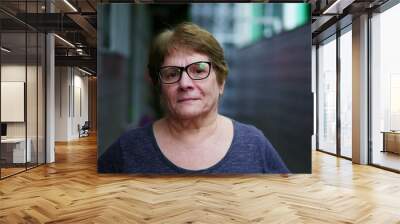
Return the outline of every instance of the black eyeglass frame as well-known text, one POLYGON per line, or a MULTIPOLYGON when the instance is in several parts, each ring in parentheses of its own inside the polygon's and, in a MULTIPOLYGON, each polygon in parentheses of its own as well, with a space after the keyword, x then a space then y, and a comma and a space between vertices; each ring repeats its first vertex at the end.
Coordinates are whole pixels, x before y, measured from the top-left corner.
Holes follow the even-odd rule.
POLYGON ((196 61, 198 62, 194 62, 184 67, 178 66, 163 66, 159 68, 158 73, 158 77, 160 82, 164 84, 172 84, 176 83, 180 81, 182 77, 183 71, 185 71, 192 80, 202 80, 208 78, 211 72, 212 67, 212 63, 209 61, 196 61), (203 78, 193 78, 188 71, 188 69, 191 65, 195 64, 199 64, 197 63, 205 63, 209 65, 209 70, 207 76, 206 76, 203 78), (165 82, 161 77, 161 70, 165 68, 175 68, 179 69, 180 73, 180 75, 177 81, 171 82, 165 82))

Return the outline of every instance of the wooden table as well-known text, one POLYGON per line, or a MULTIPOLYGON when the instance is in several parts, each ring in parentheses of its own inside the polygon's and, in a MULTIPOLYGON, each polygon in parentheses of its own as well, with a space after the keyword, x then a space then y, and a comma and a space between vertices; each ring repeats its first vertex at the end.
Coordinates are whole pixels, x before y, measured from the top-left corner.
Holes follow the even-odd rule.
POLYGON ((380 133, 383 133, 383 151, 381 152, 390 152, 398 154, 400 154, 400 131, 385 131, 380 133))
POLYGON ((2 159, 6 159, 6 162, 13 163, 21 163, 30 162, 31 160, 31 139, 27 137, 27 143, 29 144, 26 144, 25 138, 8 138, 4 139, 1 139, 2 149, 2 153, 6 154, 3 156, 2 154, 2 159), (25 145, 27 145, 26 150, 25 149, 25 145))

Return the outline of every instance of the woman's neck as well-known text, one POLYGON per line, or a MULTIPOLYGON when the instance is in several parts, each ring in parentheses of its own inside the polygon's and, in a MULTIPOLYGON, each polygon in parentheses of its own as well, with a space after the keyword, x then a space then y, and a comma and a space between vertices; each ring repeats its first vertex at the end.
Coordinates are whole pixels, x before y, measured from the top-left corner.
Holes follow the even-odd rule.
POLYGON ((181 119, 177 119, 171 116, 167 116, 165 119, 166 126, 171 137, 182 140, 182 141, 187 142, 198 141, 199 139, 203 139, 212 136, 217 131, 219 122, 219 116, 216 112, 216 114, 202 118, 182 120, 181 119))

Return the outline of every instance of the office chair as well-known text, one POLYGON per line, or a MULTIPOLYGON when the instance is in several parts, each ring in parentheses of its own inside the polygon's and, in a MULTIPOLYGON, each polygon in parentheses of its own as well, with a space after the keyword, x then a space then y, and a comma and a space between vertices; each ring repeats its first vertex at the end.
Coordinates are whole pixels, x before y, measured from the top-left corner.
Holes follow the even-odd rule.
POLYGON ((78 125, 79 134, 79 138, 82 137, 86 137, 90 134, 88 132, 90 128, 89 121, 85 121, 84 125, 81 128, 79 124, 78 125))

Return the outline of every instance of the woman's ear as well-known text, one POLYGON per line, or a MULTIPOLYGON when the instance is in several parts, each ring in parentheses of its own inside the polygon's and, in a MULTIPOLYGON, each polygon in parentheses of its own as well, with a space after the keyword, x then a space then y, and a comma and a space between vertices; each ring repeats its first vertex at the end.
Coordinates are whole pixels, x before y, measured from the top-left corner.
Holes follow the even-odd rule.
POLYGON ((219 84, 219 95, 222 96, 224 91, 225 81, 225 79, 220 86, 219 84))

